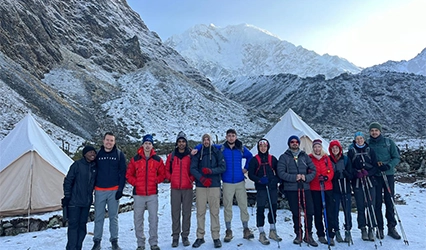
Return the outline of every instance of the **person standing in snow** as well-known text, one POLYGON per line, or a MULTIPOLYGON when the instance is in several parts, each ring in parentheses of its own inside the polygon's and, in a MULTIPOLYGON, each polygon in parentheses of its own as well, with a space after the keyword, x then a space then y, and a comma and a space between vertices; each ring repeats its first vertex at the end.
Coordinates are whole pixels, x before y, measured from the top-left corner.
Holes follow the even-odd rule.
POLYGON ((395 218, 395 214, 392 199, 394 199, 395 187, 395 180, 394 175, 396 166, 400 160, 400 155, 394 141, 388 138, 383 137, 381 124, 377 122, 373 122, 369 126, 370 137, 368 141, 369 146, 375 151, 380 172, 377 173, 376 198, 376 202, 375 206, 378 225, 378 237, 383 240, 384 236, 384 223, 382 209, 382 201, 384 200, 386 211, 385 216, 386 216, 388 231, 388 235, 393 238, 399 240, 401 237, 396 230, 397 222, 395 218), (388 190, 384 178, 386 178, 389 186, 390 194, 388 190))
POLYGON ((205 243, 204 237, 205 233, 205 217, 208 203, 210 215, 210 227, 215 249, 222 246, 220 239, 220 230, 219 213, 220 209, 221 183, 221 175, 226 169, 224 158, 222 152, 213 146, 210 135, 204 134, 202 137, 202 147, 193 157, 191 161, 191 174, 196 178, 196 198, 197 220, 197 230, 196 234, 197 238, 192 247, 197 248, 201 246, 201 244, 205 243))
POLYGON ((191 212, 193 196, 193 186, 194 178, 190 172, 191 160, 190 150, 187 144, 187 138, 185 133, 181 131, 177 136, 176 140, 175 149, 168 155, 166 163, 166 179, 170 181, 171 191, 171 204, 172 226, 172 247, 178 247, 179 241, 179 237, 181 234, 183 246, 189 246, 190 244, 188 237, 190 232, 191 218, 191 212), (181 214, 182 216, 182 222, 181 219, 181 214))
POLYGON ((138 150, 136 155, 130 160, 126 174, 127 182, 133 186, 134 210, 134 221, 135 233, 137 240, 137 250, 145 250, 144 221, 144 213, 146 209, 148 210, 149 232, 149 242, 151 250, 160 250, 158 243, 158 183, 162 183, 165 178, 165 166, 162 159, 155 153, 153 146, 154 141, 152 135, 148 134, 143 136, 142 145, 138 150))
POLYGON ((268 221, 270 225, 270 229, 269 238, 280 242, 282 238, 278 236, 276 229, 276 218, 278 194, 277 186, 280 180, 277 174, 277 163, 278 161, 275 156, 269 154, 270 145, 268 139, 262 138, 257 144, 258 154, 252 158, 249 164, 248 177, 254 182, 256 190, 256 202, 257 206, 256 211, 256 225, 259 230, 259 241, 264 245, 270 244, 263 227, 265 222, 265 217, 264 212, 267 201, 269 205, 268 221))
POLYGON ((98 171, 95 187, 95 203, 94 201, 95 212, 93 245, 92 250, 101 250, 101 241, 103 233, 103 228, 105 216, 105 210, 108 206, 109 227, 110 235, 110 241, 112 246, 112 250, 119 250, 121 249, 118 244, 118 231, 119 227, 118 222, 118 218, 119 200, 122 196, 125 183, 126 167, 126 160, 124 154, 115 146, 115 136, 111 131, 104 134, 103 145, 97 154, 96 160, 98 171))
POLYGON ((82 249, 82 245, 87 232, 86 224, 87 224, 90 207, 93 201, 93 193, 96 177, 97 170, 95 161, 96 155, 95 147, 89 146, 84 146, 82 153, 83 157, 79 160, 74 162, 70 167, 63 184, 64 196, 62 200, 62 206, 67 208, 68 225, 67 236, 68 239, 66 249, 69 250, 82 249))

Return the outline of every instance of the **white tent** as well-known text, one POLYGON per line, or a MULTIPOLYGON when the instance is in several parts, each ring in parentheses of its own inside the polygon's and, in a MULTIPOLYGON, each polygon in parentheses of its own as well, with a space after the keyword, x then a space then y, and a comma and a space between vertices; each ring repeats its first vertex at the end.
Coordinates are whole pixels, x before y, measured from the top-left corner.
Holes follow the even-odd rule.
MULTIPOLYGON (((278 159, 288 148, 287 141, 290 136, 295 135, 299 137, 301 142, 299 147, 303 150, 308 154, 312 152, 312 142, 314 139, 318 139, 322 140, 323 151, 328 154, 329 142, 323 138, 317 133, 308 125, 290 108, 281 118, 279 122, 264 136, 270 143, 270 148, 269 153, 273 155, 278 159)), ((248 178, 246 184, 246 189, 254 189, 254 184, 248 178)), ((256 155, 258 153, 256 145, 251 150, 252 155, 256 155)))
POLYGON ((63 180, 70 166, 73 162, 48 136, 29 113, 15 127, 0 143, 0 217, 42 212, 57 210, 61 208, 61 199, 63 196, 63 180))

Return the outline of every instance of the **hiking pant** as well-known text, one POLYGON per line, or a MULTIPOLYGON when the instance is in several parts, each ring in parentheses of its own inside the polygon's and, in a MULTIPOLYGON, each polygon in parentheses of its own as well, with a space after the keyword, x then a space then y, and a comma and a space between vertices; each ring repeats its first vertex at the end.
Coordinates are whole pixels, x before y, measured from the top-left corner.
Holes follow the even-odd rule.
POLYGON ((115 199, 116 190, 104 191, 95 190, 95 201, 94 205, 95 209, 94 234, 93 241, 101 241, 103 233, 103 228, 105 216, 105 211, 106 205, 108 210, 109 224, 110 237, 110 241, 118 240, 118 215, 119 201, 115 199))
POLYGON ((340 206, 342 203, 342 208, 344 213, 345 223, 344 221, 344 226, 345 230, 351 230, 352 226, 351 205, 352 207, 351 194, 349 193, 343 194, 339 192, 333 192, 333 195, 335 208, 334 213, 335 211, 334 218, 334 229, 335 231, 340 230, 339 217, 340 206))
POLYGON ((134 195, 134 221, 135 233, 137 240, 137 246, 145 246, 144 223, 144 213, 147 208, 148 212, 149 232, 149 237, 148 242, 151 246, 158 245, 158 195, 154 195, 146 196, 134 195))
POLYGON ((386 210, 385 215, 387 221, 387 225, 390 229, 394 227, 398 224, 395 218, 395 214, 392 200, 394 197, 395 184, 394 175, 386 175, 391 193, 390 195, 385 183, 383 176, 377 176, 376 181, 377 179, 376 192, 376 198, 375 209, 377 218, 378 228, 384 230, 384 223, 382 209, 382 204, 384 200, 386 210))
POLYGON ((193 196, 193 189, 171 189, 171 205, 172 227, 172 235, 173 239, 178 239, 180 234, 183 237, 187 237, 189 236, 191 221, 191 212, 193 196), (182 216, 182 228, 181 225, 181 214, 182 216))
POLYGON ((197 231, 196 235, 197 239, 204 238, 205 232, 205 217, 207 208, 207 204, 208 204, 210 215, 210 226, 212 239, 219 239, 220 235, 219 213, 220 205, 220 197, 221 191, 219 187, 210 188, 198 187, 196 189, 197 227, 197 231))
POLYGON ((232 219, 233 215, 232 211, 233 201, 234 195, 235 195, 240 211, 240 218, 243 223, 249 221, 249 216, 247 208, 247 196, 245 184, 245 181, 233 184, 231 183, 223 183, 222 187, 223 191, 223 197, 224 215, 225 223, 230 223, 232 219))
POLYGON ((354 180, 353 190, 356 203, 357 211, 357 221, 359 229, 366 227, 364 226, 374 227, 376 226, 375 219, 374 221, 375 215, 374 207, 375 203, 375 190, 374 186, 366 188, 366 193, 364 193, 362 185, 358 178, 354 180), (368 209, 367 214, 371 215, 372 225, 370 222, 370 218, 366 216, 366 209, 368 209), (373 205, 373 209, 371 209, 371 204, 373 205))
POLYGON ((87 232, 86 224, 87 224, 89 212, 90 207, 84 207, 68 206, 68 228, 67 233, 68 241, 66 246, 66 250, 81 250, 83 242, 87 232))
POLYGON ((314 206, 314 219, 316 231, 318 237, 326 237, 324 225, 325 225, 324 209, 326 209, 327 223, 327 228, 330 238, 334 238, 335 233, 333 229, 334 229, 334 224, 335 206, 333 200, 333 190, 328 190, 324 191, 325 207, 323 207, 321 191, 315 191, 311 190, 312 197, 314 206))
POLYGON ((269 224, 273 224, 276 220, 277 205, 278 191, 275 189, 269 189, 269 190, 272 206, 273 211, 271 211, 269 203, 268 194, 266 189, 260 189, 262 190, 257 190, 256 199, 257 208, 256 211, 256 226, 259 227, 263 227, 264 225, 265 217, 264 212, 266 204, 268 203, 268 220, 269 224))
POLYGON ((305 190, 305 208, 306 206, 305 222, 300 218, 299 209, 299 204, 302 206, 303 202, 303 193, 300 194, 300 200, 301 198, 300 204, 299 202, 298 191, 285 191, 285 195, 288 201, 290 208, 291 213, 292 211, 292 216, 294 227, 294 231, 297 236, 301 230, 300 226, 307 224, 307 228, 304 229, 308 233, 312 233, 312 225, 314 209, 313 206, 313 202, 310 190, 305 190))

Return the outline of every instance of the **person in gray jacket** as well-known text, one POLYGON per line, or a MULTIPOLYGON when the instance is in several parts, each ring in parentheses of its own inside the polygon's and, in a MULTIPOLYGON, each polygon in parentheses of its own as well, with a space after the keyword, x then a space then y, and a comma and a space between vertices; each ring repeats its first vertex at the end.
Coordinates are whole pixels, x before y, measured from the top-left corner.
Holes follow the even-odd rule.
POLYGON ((301 216, 302 211, 298 210, 300 206, 304 211, 305 221, 305 236, 303 240, 310 245, 315 247, 318 246, 312 236, 312 224, 314 211, 312 198, 309 184, 314 178, 316 174, 316 169, 310 157, 299 147, 300 143, 300 139, 297 136, 293 135, 289 137, 288 142, 289 149, 284 152, 279 158, 277 168, 278 176, 283 180, 284 190, 287 199, 292 213, 292 217, 296 236, 292 243, 297 244, 302 244, 302 235, 303 232, 301 228, 302 221, 301 216))

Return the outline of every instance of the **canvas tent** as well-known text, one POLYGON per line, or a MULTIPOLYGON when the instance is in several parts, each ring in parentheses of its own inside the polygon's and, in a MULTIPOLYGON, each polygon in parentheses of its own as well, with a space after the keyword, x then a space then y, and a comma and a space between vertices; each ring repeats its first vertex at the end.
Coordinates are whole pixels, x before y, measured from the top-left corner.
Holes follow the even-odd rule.
MULTIPOLYGON (((299 147, 303 150, 308 154, 312 152, 312 141, 315 139, 322 139, 323 151, 328 154, 329 142, 323 138, 317 133, 308 125, 290 108, 281 118, 279 122, 264 136, 270 143, 271 147, 270 148, 269 153, 273 155, 278 159, 280 155, 284 153, 288 148, 287 142, 289 137, 292 135, 295 135, 299 137, 301 142, 299 147)), ((254 184, 249 179, 246 183, 246 189, 254 189, 254 184)), ((251 150, 251 152, 254 156, 258 153, 256 145, 251 150)))
POLYGON ((61 199, 63 196, 63 181, 69 167, 73 162, 49 137, 35 120, 30 113, 15 126, 15 127, 0 143, 0 217, 51 211, 57 210, 61 208, 61 199))

